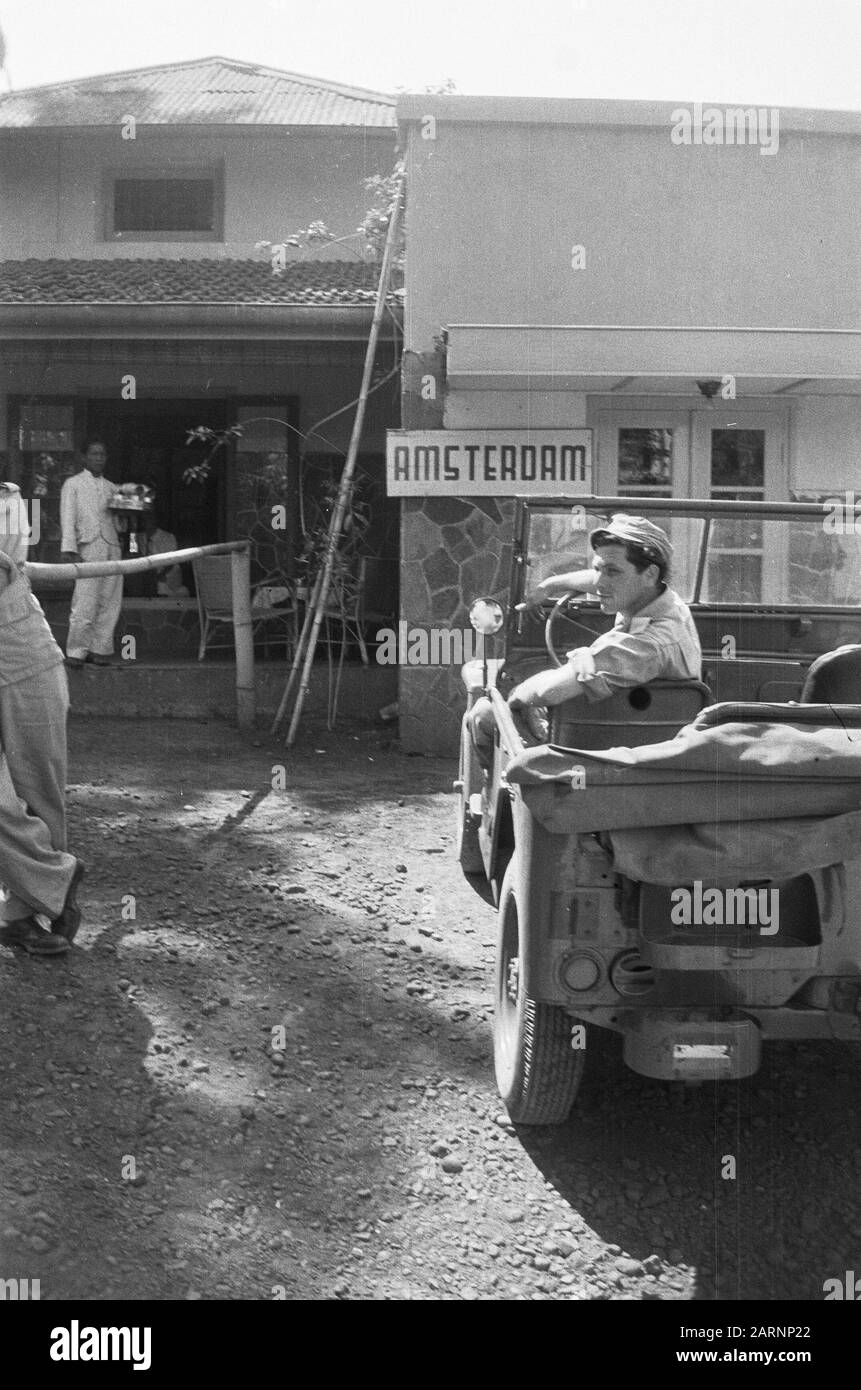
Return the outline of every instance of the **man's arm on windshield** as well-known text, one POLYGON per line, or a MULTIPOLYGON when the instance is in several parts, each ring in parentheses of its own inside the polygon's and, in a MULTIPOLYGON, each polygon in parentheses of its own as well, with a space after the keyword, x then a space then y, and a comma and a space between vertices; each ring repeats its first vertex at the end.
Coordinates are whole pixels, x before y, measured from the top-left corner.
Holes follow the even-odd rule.
POLYGON ((525 596, 522 604, 518 608, 529 610, 534 610, 546 601, 554 601, 567 592, 587 593, 594 592, 597 580, 596 572, 592 567, 551 576, 540 582, 525 596))

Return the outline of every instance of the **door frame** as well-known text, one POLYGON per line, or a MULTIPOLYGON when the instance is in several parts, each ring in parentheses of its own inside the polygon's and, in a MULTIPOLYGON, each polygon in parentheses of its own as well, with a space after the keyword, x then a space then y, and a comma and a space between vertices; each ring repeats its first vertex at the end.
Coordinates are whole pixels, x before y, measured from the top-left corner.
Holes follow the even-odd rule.
POLYGON ((626 401, 624 406, 600 406, 596 418, 596 480, 594 489, 596 494, 618 495, 618 430, 622 428, 673 429, 672 496, 689 497, 691 478, 691 411, 669 400, 666 405, 653 400, 645 408, 626 401))
POLYGON ((765 435, 763 501, 783 500, 789 493, 789 462, 788 457, 789 405, 759 406, 752 402, 707 406, 692 412, 691 482, 693 486, 704 489, 693 494, 706 498, 711 495, 710 462, 710 433, 713 428, 763 429, 765 435))
POLYGON ((674 437, 672 496, 691 497, 709 497, 707 469, 710 462, 708 431, 715 425, 719 427, 764 428, 766 432, 765 500, 789 499, 791 469, 790 448, 791 401, 757 400, 707 402, 704 398, 644 396, 615 399, 597 395, 589 397, 587 423, 595 430, 596 460, 594 490, 598 495, 615 495, 617 491, 617 445, 615 432, 619 427, 672 428, 679 431, 678 448, 674 437))

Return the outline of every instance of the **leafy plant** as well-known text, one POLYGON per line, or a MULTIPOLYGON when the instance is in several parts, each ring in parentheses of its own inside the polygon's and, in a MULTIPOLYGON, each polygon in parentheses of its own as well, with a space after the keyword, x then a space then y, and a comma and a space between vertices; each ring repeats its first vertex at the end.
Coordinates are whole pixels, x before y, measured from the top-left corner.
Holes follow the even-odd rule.
MULTIPOLYGON (((260 241, 255 244, 255 251, 264 251, 269 255, 273 274, 282 275, 290 262, 288 248, 306 253, 327 244, 344 244, 359 240, 359 246, 352 249, 357 259, 367 263, 377 263, 381 261, 389 225, 396 199, 402 194, 404 167, 403 161, 398 161, 391 173, 386 175, 374 175, 364 180, 364 186, 371 196, 370 204, 358 228, 351 233, 339 237, 321 220, 317 220, 285 237, 282 242, 260 241)), ((403 222, 401 224, 398 241, 394 249, 394 266, 400 269, 403 265, 404 251, 403 222)))
MULTIPOLYGON (((304 536, 304 545, 297 562, 312 580, 322 567, 329 542, 330 527, 339 492, 339 483, 331 477, 324 481, 321 499, 311 501, 304 536)), ((367 503, 356 498, 356 484, 355 479, 349 489, 344 522, 337 550, 336 564, 339 569, 348 570, 355 556, 360 552, 371 523, 371 511, 367 503)))

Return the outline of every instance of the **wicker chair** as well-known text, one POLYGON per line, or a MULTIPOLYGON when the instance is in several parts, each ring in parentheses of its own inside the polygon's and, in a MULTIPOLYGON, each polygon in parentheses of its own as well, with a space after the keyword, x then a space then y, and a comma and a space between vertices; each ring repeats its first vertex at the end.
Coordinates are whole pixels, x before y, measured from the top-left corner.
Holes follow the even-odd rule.
MULTIPOLYGON (((232 632, 229 639, 212 642, 210 635, 216 624, 233 626, 233 606, 231 576, 231 557, 222 555, 197 557, 192 561, 196 590, 201 634, 198 659, 203 661, 208 647, 218 648, 233 647, 232 632)), ((295 649, 298 633, 298 609, 294 595, 286 605, 274 606, 254 603, 254 594, 265 586, 259 585, 252 590, 252 616, 254 634, 262 630, 264 641, 264 652, 268 651, 268 637, 273 625, 282 628, 287 645, 289 657, 295 649)))

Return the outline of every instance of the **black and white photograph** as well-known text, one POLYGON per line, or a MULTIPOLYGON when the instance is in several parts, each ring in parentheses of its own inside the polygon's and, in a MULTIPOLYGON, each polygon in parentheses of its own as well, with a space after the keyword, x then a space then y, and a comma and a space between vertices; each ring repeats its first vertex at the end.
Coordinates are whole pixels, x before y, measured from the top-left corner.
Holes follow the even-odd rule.
POLYGON ((604 1338, 646 1331, 634 1305, 650 1304, 657 1345, 651 1364, 825 1364, 824 1302, 861 1301, 861 497, 861 3, 857 0, 538 0, 534 3, 256 0, 225 8, 198 0, 0 0, 0 1297, 8 1326, 43 1303, 44 1331, 19 1344, 44 1373, 98 1361, 163 1375, 168 1334, 253 1313, 263 1339, 283 1336, 286 1302, 552 1302, 627 1305, 598 1313, 604 1338))

